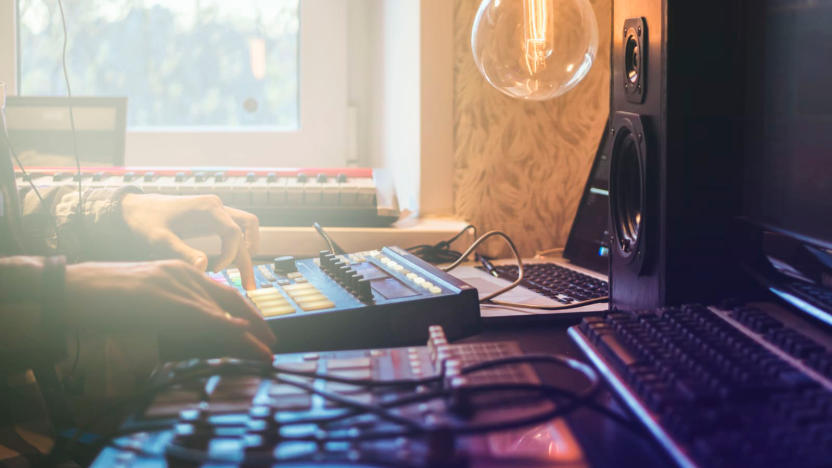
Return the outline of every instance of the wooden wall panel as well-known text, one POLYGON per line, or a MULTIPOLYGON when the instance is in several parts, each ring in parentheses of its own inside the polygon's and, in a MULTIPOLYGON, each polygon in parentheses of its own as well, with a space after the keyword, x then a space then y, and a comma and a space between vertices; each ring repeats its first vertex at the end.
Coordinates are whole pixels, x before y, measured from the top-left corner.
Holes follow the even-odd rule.
MULTIPOLYGON (((536 250, 564 246, 607 116, 609 104, 609 68, 610 0, 592 0, 599 26, 599 48, 594 65, 585 79, 570 92, 553 100, 541 102, 525 102, 507 97, 491 87, 480 74, 473 61, 470 45, 470 33, 479 0, 454 0, 454 113, 454 207, 457 215, 473 223, 484 232, 491 229, 504 230, 512 237, 525 255, 532 255, 536 250)), ((499 241, 494 241, 483 251, 493 255, 509 253, 499 241)))

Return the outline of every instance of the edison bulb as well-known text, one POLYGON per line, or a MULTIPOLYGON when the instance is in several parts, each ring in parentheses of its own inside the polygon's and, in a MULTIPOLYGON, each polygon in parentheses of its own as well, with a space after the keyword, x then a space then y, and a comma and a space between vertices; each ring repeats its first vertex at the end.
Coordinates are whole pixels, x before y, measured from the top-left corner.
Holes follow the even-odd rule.
POLYGON ((598 30, 596 18, 589 0, 484 0, 477 11, 472 32, 471 42, 475 63, 488 82, 498 90, 509 96, 526 100, 546 100, 562 95, 578 84, 588 74, 596 55, 598 44, 598 30))

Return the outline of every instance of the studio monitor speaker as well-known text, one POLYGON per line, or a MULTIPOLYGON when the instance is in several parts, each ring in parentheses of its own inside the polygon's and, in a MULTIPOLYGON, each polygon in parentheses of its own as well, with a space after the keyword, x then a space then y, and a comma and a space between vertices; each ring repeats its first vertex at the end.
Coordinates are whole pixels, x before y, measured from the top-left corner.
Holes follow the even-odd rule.
POLYGON ((611 114, 608 143, 611 157, 610 182, 610 283, 612 308, 628 310, 651 308, 691 301, 703 301, 725 295, 736 273, 731 266, 728 233, 739 202, 738 164, 739 122, 743 107, 742 24, 739 20, 742 0, 613 0, 611 75, 611 114))

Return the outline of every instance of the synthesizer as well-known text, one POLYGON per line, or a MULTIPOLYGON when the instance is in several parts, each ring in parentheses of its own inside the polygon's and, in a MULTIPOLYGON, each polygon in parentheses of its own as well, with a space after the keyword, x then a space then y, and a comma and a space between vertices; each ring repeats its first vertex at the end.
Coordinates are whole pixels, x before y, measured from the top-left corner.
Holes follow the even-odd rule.
MULTIPOLYGON (((106 167, 90 167, 81 170, 82 186, 92 188, 115 188, 127 185, 137 186, 145 192, 175 195, 192 195, 215 194, 228 206, 241 209, 257 215, 262 226, 309 226, 315 221, 327 226, 383 227, 392 224, 399 216, 390 178, 385 170, 356 168, 314 168, 302 169, 246 168, 106 167)), ((43 190, 59 184, 78 183, 78 177, 75 168, 33 168, 28 171, 33 183, 43 190)), ((29 183, 19 171, 16 175, 19 188, 29 183)))
POLYGON ((146 396, 139 412, 133 414, 101 451, 91 467, 254 466, 294 465, 454 467, 587 466, 580 446, 563 420, 552 417, 564 408, 534 389, 541 382, 533 367, 524 361, 472 371, 483 363, 524 357, 515 341, 449 344, 441 326, 432 326, 426 346, 277 355, 272 362, 247 370, 242 362, 227 359, 193 360, 166 364, 157 371, 152 384, 163 391, 146 396))
POLYGON ((323 250, 317 258, 296 259, 292 257, 278 257, 270 264, 255 266, 256 289, 247 291, 242 287, 239 270, 231 269, 208 275, 215 281, 233 286, 258 308, 278 337, 276 352, 293 352, 313 349, 328 350, 411 345, 425 340, 428 326, 434 324, 442 325, 450 338, 457 338, 477 333, 480 329, 479 299, 476 289, 397 247, 385 247, 379 250, 337 255, 323 250))

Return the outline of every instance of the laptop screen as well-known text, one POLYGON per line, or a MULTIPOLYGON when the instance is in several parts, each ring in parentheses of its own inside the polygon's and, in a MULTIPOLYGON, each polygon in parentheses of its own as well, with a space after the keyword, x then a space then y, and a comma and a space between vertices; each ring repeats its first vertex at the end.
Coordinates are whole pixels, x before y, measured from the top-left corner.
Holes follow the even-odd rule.
POLYGON ((567 242, 564 252, 564 257, 568 259, 574 264, 604 274, 608 274, 609 264, 609 154, 607 146, 606 130, 609 125, 605 125, 592 168, 589 175, 567 242))

